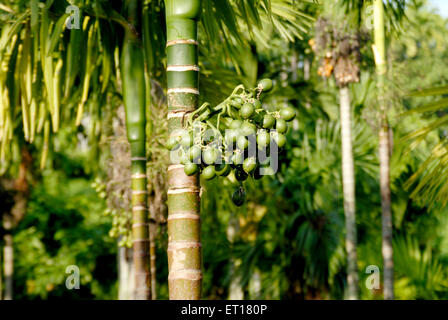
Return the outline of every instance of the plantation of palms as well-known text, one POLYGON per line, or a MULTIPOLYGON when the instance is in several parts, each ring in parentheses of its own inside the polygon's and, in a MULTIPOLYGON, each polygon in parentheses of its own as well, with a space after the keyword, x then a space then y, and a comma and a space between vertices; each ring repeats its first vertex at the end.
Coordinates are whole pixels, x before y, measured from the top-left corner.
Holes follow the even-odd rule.
POLYGON ((447 257, 445 165, 445 133, 446 55, 448 44, 445 19, 431 10, 428 1, 370 1, 216 0, 32 1, 2 1, 0 7, 0 201, 2 209, 0 295, 2 299, 134 299, 138 300, 265 299, 448 299, 446 276, 447 257), (80 268, 80 290, 66 289, 67 266, 80 268), (373 265, 380 271, 379 283, 373 287, 365 285, 373 265))

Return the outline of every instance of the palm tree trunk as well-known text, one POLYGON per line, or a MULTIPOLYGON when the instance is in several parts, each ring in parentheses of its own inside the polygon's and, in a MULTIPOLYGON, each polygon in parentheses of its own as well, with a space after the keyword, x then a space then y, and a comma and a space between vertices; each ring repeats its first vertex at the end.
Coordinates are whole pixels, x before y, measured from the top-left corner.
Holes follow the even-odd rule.
POLYGON ((3 269, 4 267, 4 281, 5 285, 4 296, 4 300, 13 300, 13 238, 10 230, 6 230, 7 233, 4 236, 3 260, 4 264, 3 269))
POLYGON ((311 59, 309 57, 305 57, 304 60, 304 79, 305 81, 309 81, 310 80, 311 68, 311 59))
POLYGON ((389 127, 385 121, 380 130, 379 137, 380 178, 380 183, 382 206, 382 245, 383 265, 384 263, 383 272, 384 276, 383 277, 384 287, 383 291, 384 299, 389 300, 394 300, 394 292, 393 269, 394 266, 393 259, 392 232, 393 228, 391 207, 390 184, 390 142, 389 127))
POLYGON ((384 92, 385 88, 385 76, 387 71, 385 49, 384 12, 384 8, 382 0, 374 0, 374 32, 375 40, 374 49, 378 80, 378 96, 381 115, 381 119, 379 135, 379 149, 380 171, 380 183, 382 206, 382 246, 384 282, 384 292, 383 290, 384 299, 389 300, 394 299, 393 268, 393 257, 392 234, 393 225, 392 220, 390 186, 390 138, 384 92))
MULTIPOLYGON (((178 299, 193 300, 200 299, 202 286, 200 227, 200 190, 198 176, 187 176, 184 172, 183 166, 172 162, 168 169, 168 233, 169 295, 170 299, 178 299)), ((177 130, 182 129, 182 120, 185 113, 197 109, 199 97, 198 83, 197 22, 201 9, 200 0, 166 0, 167 42, 167 51, 168 65, 167 69, 168 89, 168 135, 176 135, 177 130)))
MULTIPOLYGON (((229 287, 229 291, 228 300, 244 300, 244 292, 243 288, 241 284, 241 275, 237 274, 237 268, 241 265, 242 261, 240 258, 231 257, 230 262, 231 266, 230 267, 231 278, 229 287)), ((228 224, 227 229, 227 238, 232 247, 235 241, 240 230, 240 226, 238 218, 236 216, 232 216, 228 224)))
POLYGON ((352 144, 351 111, 349 91, 348 86, 344 86, 340 88, 340 115, 341 129, 342 151, 342 176, 346 234, 346 246, 348 271, 347 269, 348 299, 353 300, 358 299, 358 279, 357 256, 357 235, 355 209, 355 177, 352 144))
MULTIPOLYGON (((156 300, 157 298, 157 292, 156 287, 157 283, 156 270, 156 239, 157 229, 157 225, 155 222, 150 224, 150 258, 151 280, 151 292, 152 300, 156 300)), ((156 216, 151 213, 153 221, 155 221, 155 217, 156 216)))
POLYGON ((132 300, 134 297, 135 288, 134 270, 132 258, 132 249, 124 247, 118 247, 118 271, 119 281, 118 296, 119 300, 132 300))
MULTIPOLYGON (((145 103, 146 97, 145 88, 144 61, 142 44, 137 34, 130 30, 126 30, 122 56, 121 67, 123 87, 123 97, 126 114, 126 125, 128 141, 130 142, 131 152, 132 196, 132 217, 133 258, 135 281, 135 300, 151 300, 150 275, 150 256, 149 218, 147 202, 146 150, 146 114, 145 103)), ((128 15, 129 23, 135 27, 139 26, 139 17, 141 9, 139 0, 129 0, 128 5, 128 15)))

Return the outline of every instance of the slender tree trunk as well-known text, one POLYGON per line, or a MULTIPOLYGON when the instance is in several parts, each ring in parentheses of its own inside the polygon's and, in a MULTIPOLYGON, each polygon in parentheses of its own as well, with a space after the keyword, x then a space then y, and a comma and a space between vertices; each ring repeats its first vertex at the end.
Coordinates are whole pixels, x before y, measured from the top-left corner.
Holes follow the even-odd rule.
MULTIPOLYGON (((198 176, 187 176, 182 165, 171 162, 168 171, 168 235, 169 295, 170 299, 180 299, 191 300, 200 299, 202 284, 200 228, 200 190, 198 176)), ((168 129, 169 135, 177 135, 178 130, 182 128, 182 120, 185 113, 197 109, 199 97, 198 83, 197 22, 202 8, 199 0, 166 0, 167 42, 167 49, 168 65, 167 69, 168 89, 168 129)))
POLYGON ((260 299, 262 282, 261 284, 261 273, 259 269, 257 268, 256 267, 249 281, 248 288, 249 299, 251 300, 255 300, 260 299))
POLYGON ((297 72, 298 66, 298 55, 297 51, 294 46, 294 48, 291 59, 291 63, 292 81, 295 82, 296 82, 298 78, 297 72))
POLYGON ((390 141, 389 128, 386 121, 381 127, 379 135, 379 147, 380 169, 380 182, 382 206, 382 251, 384 268, 383 266, 384 287, 383 291, 384 299, 389 300, 394 300, 394 284, 393 269, 394 265, 393 258, 392 233, 393 228, 391 206, 390 183, 390 141))
MULTIPOLYGON (((156 300, 157 298, 157 292, 156 287, 157 283, 156 270, 156 239, 157 229, 157 225, 155 222, 150 224, 150 258, 151 280, 151 290, 152 300, 156 300)), ((155 220, 155 214, 150 213, 154 222, 155 220)))
POLYGON ((378 80, 378 95, 381 117, 379 136, 380 181, 382 208, 382 245, 384 284, 384 299, 389 300, 394 299, 393 266, 393 257, 392 234, 393 227, 392 220, 390 186, 390 138, 384 90, 385 90, 385 77, 387 70, 385 50, 384 10, 384 8, 382 0, 374 0, 374 36, 375 40, 374 49, 378 80))
POLYGON ((305 81, 309 81, 310 77, 311 69, 311 59, 309 57, 305 57, 304 60, 304 79, 305 81))
MULTIPOLYGON (((123 88, 123 97, 126 113, 126 125, 128 141, 130 142, 131 152, 132 196, 132 202, 133 222, 132 226, 133 248, 133 258, 135 281, 135 300, 151 300, 150 254, 149 219, 147 200, 146 150, 146 117, 145 102, 146 98, 144 68, 144 60, 142 43, 137 34, 130 30, 126 30, 121 65, 123 88)), ((141 12, 141 2, 137 0, 129 0, 128 5, 128 15, 129 23, 136 28, 140 25, 139 21, 141 12)))
POLYGON ((355 177, 352 144, 351 111, 349 91, 348 86, 345 86, 340 89, 340 114, 341 130, 342 152, 342 169, 343 191, 345 219, 346 233, 346 240, 347 262, 348 267, 347 274, 348 293, 347 298, 351 300, 358 299, 358 279, 357 256, 357 235, 355 210, 356 206, 355 201, 355 177))
POLYGON ((132 258, 132 249, 124 247, 118 247, 118 263, 119 285, 118 296, 119 300, 134 300, 135 284, 135 280, 133 263, 132 258))
MULTIPOLYGON (((229 293, 228 300, 244 300, 244 292, 243 288, 241 284, 241 276, 236 274, 236 270, 242 263, 241 259, 237 258, 231 257, 230 263, 231 263, 230 271, 231 273, 231 277, 229 289, 229 293)), ((227 237, 229 242, 232 246, 239 232, 240 228, 238 217, 232 216, 229 222, 227 229, 227 237)))
POLYGON ((13 237, 11 233, 12 221, 9 221, 13 218, 8 216, 4 218, 4 226, 5 232, 4 239, 3 256, 3 260, 4 282, 5 286, 4 291, 4 300, 13 300, 13 271, 14 267, 13 262, 13 237))

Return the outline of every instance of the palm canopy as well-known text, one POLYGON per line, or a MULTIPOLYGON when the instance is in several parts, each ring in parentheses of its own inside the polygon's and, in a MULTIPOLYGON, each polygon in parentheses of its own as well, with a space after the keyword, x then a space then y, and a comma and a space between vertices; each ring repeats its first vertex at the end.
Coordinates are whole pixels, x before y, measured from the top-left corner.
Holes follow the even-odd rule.
MULTIPOLYGON (((44 165, 51 131, 57 133, 62 123, 82 124, 98 135, 102 116, 100 106, 121 101, 121 89, 119 61, 125 28, 138 34, 144 46, 146 74, 164 84, 165 52, 164 4, 162 0, 143 1, 142 26, 132 26, 124 17, 124 1, 79 0, 75 1, 49 0, 14 1, 6 0, 0 7, 0 93, 2 98, 0 108, 0 155, 3 172, 7 167, 7 163, 13 159, 9 145, 18 141, 13 137, 22 136, 30 143, 36 142, 38 147, 43 150, 42 161, 44 165), (68 5, 79 7, 80 19, 79 29, 67 29, 66 24, 71 18, 68 5)), ((272 32, 277 32, 288 42, 300 37, 309 26, 312 18, 299 10, 301 1, 287 0, 217 0, 204 2, 201 27, 203 47, 228 58, 229 64, 241 72, 238 57, 241 53, 236 49, 238 44, 249 46, 253 42, 266 43, 272 32)))

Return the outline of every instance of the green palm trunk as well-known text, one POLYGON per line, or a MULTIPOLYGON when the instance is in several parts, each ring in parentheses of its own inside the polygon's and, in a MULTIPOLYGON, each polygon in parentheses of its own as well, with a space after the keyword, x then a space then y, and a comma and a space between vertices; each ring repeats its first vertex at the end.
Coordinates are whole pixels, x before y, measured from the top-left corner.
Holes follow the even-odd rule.
POLYGON ((389 127, 384 93, 385 87, 385 76, 387 71, 385 49, 384 7, 382 0, 374 0, 374 38, 375 42, 374 46, 375 58, 378 80, 378 96, 381 115, 379 138, 380 181, 382 205, 382 250, 384 269, 384 299, 389 300, 394 298, 393 271, 392 220, 390 186, 390 142, 389 127))
POLYGON ((346 233, 347 269, 347 297, 350 301, 359 299, 357 257, 357 239, 356 216, 355 178, 353 151, 352 123, 351 118, 351 106, 349 88, 345 84, 340 90, 340 115, 341 129, 342 161, 342 173, 343 195, 346 233))
MULTIPOLYGON (((144 58, 142 44, 136 33, 128 30, 126 32, 122 55, 121 66, 123 85, 123 97, 126 113, 126 123, 127 135, 131 150, 132 197, 132 211, 133 215, 132 222, 133 254, 135 281, 135 289, 134 298, 140 300, 148 300, 151 298, 150 279, 150 258, 149 217, 147 203, 146 153, 145 142, 146 144, 145 126, 146 128, 145 93, 144 58)), ((129 2, 128 9, 130 24, 138 27, 139 1, 134 0, 129 2)))
MULTIPOLYGON (((168 251, 169 277, 169 293, 170 299, 200 299, 202 283, 200 230, 200 190, 198 176, 187 176, 184 172, 183 165, 172 162, 168 169, 168 234, 169 238, 168 251)), ((199 97, 198 84, 197 22, 201 9, 201 0, 166 0, 167 40, 167 49, 168 65, 167 69, 168 89, 168 130, 170 136, 174 136, 182 127, 182 120, 185 113, 195 110, 198 106, 199 97)))

